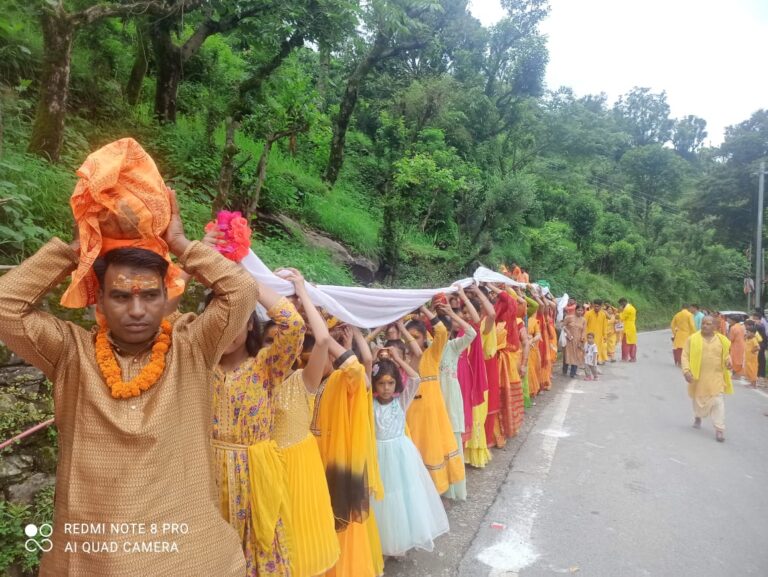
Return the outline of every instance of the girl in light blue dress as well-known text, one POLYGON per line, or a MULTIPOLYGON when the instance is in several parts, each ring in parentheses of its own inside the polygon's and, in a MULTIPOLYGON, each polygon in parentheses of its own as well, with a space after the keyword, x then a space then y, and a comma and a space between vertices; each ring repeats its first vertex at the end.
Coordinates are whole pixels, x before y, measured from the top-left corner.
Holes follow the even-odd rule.
POLYGON ((374 410, 379 466, 384 489, 384 500, 371 500, 380 533, 383 554, 387 556, 401 556, 414 547, 432 552, 435 538, 449 531, 448 519, 440 497, 415 445, 405 434, 406 410, 418 391, 419 385, 419 376, 402 358, 399 350, 391 348, 390 359, 379 360, 372 368, 372 381, 375 393, 374 410), (409 378, 404 387, 400 369, 404 370, 409 378))

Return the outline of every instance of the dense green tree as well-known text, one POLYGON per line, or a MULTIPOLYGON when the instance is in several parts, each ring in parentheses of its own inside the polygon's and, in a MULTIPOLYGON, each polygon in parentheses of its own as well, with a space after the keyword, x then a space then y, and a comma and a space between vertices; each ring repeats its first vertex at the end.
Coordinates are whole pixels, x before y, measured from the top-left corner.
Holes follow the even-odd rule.
POLYGON ((675 121, 672 138, 674 149, 681 155, 688 159, 694 158, 696 153, 700 150, 708 134, 706 130, 706 120, 692 115, 689 115, 681 119, 675 121))
POLYGON ((621 168, 626 177, 640 215, 641 220, 647 231, 652 207, 657 206, 674 209, 673 203, 678 200, 683 190, 686 174, 686 165, 674 152, 657 144, 653 144, 631 149, 626 152, 621 159, 621 168))
POLYGON ((107 18, 137 14, 155 13, 167 17, 198 5, 197 0, 181 0, 175 3, 167 3, 163 0, 141 0, 126 3, 100 2, 88 3, 84 6, 70 7, 62 0, 41 3, 39 10, 44 52, 40 82, 40 94, 28 149, 32 153, 43 155, 54 161, 58 161, 64 136, 64 126, 67 110, 72 50, 76 36, 84 28, 107 18))
POLYGON ((629 133, 634 146, 643 146, 653 144, 664 144, 670 140, 674 123, 669 117, 670 108, 666 100, 666 91, 656 94, 651 92, 650 88, 635 87, 628 93, 620 97, 615 105, 614 110, 621 125, 629 133))
POLYGON ((723 144, 713 152, 712 156, 706 164, 696 193, 685 200, 691 213, 701 216, 712 216, 723 241, 739 247, 744 247, 754 235, 753 221, 757 205, 758 173, 760 160, 768 159, 768 110, 764 109, 755 112, 748 120, 727 128, 723 144))

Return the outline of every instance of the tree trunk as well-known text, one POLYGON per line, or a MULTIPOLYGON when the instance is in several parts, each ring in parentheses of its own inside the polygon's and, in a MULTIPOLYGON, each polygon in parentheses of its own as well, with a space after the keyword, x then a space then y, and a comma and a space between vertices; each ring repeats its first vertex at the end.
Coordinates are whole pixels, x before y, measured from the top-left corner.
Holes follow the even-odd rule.
POLYGON ((390 283, 397 280, 399 271, 400 253, 400 223, 394 214, 391 206, 385 204, 383 219, 383 226, 381 230, 383 266, 385 269, 385 281, 390 283))
POLYGON ((234 162, 235 157, 239 151, 234 141, 235 133, 239 125, 238 122, 230 117, 227 120, 225 144, 222 159, 218 189, 218 193, 212 206, 212 217, 215 218, 216 214, 226 206, 235 171, 234 162))
POLYGON ((174 123, 176 119, 176 104, 177 92, 182 73, 182 62, 181 49, 174 44, 171 36, 172 28, 176 23, 167 18, 162 18, 152 24, 152 42, 157 70, 155 101, 155 116, 160 123, 174 123))
POLYGON ((302 46, 304 42, 303 35, 297 31, 293 35, 282 42, 279 50, 271 59, 255 70, 253 74, 241 83, 239 89, 239 98, 234 105, 234 114, 235 118, 239 119, 247 112, 247 104, 246 99, 249 94, 254 93, 258 94, 263 84, 269 77, 282 63, 292 52, 296 48, 302 46))
POLYGON ((289 129, 275 133, 271 133, 266 136, 264 147, 257 166, 257 181, 252 193, 252 198, 246 211, 246 218, 250 219, 250 215, 256 214, 260 200, 260 195, 266 176, 267 166, 271 149, 275 142, 283 138, 289 137, 294 138, 298 133, 307 131, 309 127, 308 123, 303 125, 295 126, 289 129))
POLYGON ((135 52, 134 62, 126 88, 126 100, 129 105, 134 106, 138 103, 144 79, 148 70, 149 60, 149 48, 146 41, 146 27, 139 25, 137 28, 137 36, 135 46, 135 52))
POLYGON ((328 44, 324 42, 320 42, 319 46, 318 63, 318 71, 317 90, 320 100, 319 109, 324 112, 327 111, 328 87, 328 82, 330 67, 331 56, 328 44))
POLYGON ((429 205, 426 213, 421 223, 420 229, 422 233, 424 233, 431 217, 437 200, 437 196, 440 192, 438 190, 434 191, 432 199, 429 205))
POLYGON ((378 32, 371 50, 357 66, 349 78, 346 87, 340 106, 339 113, 335 121, 329 158, 324 178, 332 186, 338 178, 343 162, 345 139, 350 120, 355 108, 361 84, 369 72, 382 56, 389 40, 383 33, 378 32))
POLYGON ((170 122, 174 124, 176 117, 176 104, 178 87, 182 77, 184 64, 198 52, 207 39, 212 35, 233 30, 238 26, 242 19, 257 15, 263 8, 258 6, 221 20, 216 20, 208 16, 196 29, 181 47, 173 43, 172 31, 179 23, 167 16, 163 16, 152 23, 152 41, 157 69, 157 75, 155 101, 155 116, 162 123, 170 122))
POLYGON ((250 221, 251 215, 256 214, 260 200, 261 189, 265 180, 267 165, 272 146, 277 139, 275 134, 270 134, 266 137, 263 150, 258 162, 257 171, 257 181, 252 193, 252 198, 246 210, 245 218, 250 221))
POLYGON ((44 56, 41 79, 39 100, 28 148, 28 152, 44 156, 55 162, 59 160, 63 141, 69 81, 72 46, 77 27, 63 10, 50 11, 44 9, 41 15, 44 47, 44 56))

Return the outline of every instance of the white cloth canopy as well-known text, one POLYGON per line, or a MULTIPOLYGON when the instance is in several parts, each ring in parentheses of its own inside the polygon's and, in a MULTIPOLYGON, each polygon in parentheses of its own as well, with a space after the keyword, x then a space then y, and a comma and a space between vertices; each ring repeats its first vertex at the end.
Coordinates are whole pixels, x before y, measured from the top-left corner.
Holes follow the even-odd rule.
MULTIPOLYGON (((351 325, 363 328, 374 328, 392 323, 418 308, 440 293, 455 293, 459 285, 465 288, 476 282, 490 282, 522 287, 527 286, 484 267, 479 267, 472 278, 461 279, 449 287, 430 289, 388 289, 307 284, 307 291, 313 303, 317 306, 323 307, 328 313, 351 325)), ((240 263, 258 282, 273 289, 279 294, 286 296, 294 294, 294 288, 292 283, 274 274, 252 250, 240 263)), ((263 318, 264 310, 259 310, 263 318)))
POLYGON ((557 313, 556 322, 561 322, 564 317, 564 312, 570 299, 568 294, 564 293, 562 297, 559 300, 557 306, 557 313))

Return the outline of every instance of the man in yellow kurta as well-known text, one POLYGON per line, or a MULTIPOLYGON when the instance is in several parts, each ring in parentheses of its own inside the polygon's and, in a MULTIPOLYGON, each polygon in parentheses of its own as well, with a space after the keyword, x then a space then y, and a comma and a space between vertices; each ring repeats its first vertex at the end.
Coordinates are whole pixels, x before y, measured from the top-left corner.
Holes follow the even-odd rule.
POLYGON ((212 373, 222 353, 242 331, 256 304, 258 285, 247 272, 208 246, 186 240, 176 206, 164 240, 186 270, 213 289, 214 299, 202 315, 184 314, 171 326, 162 322, 167 295, 163 280, 168 262, 154 252, 134 248, 113 250, 97 261, 99 289, 98 303, 107 322, 97 335, 38 308, 45 296, 71 274, 78 265, 79 241, 68 245, 58 239, 51 240, 33 256, 0 279, 0 339, 23 358, 41 369, 53 383, 55 418, 60 440, 51 551, 43 555, 39 575, 43 577, 79 577, 89 575, 207 575, 243 577, 246 564, 236 532, 221 517, 216 502, 210 443, 212 373), (151 386, 115 399, 115 392, 137 382, 151 386), (131 524, 127 531, 115 529, 112 524, 131 524), (157 368, 157 356, 165 357, 163 366, 157 368))
POLYGON ((605 312, 602 308, 602 300, 595 300, 592 307, 584 316, 587 324, 586 329, 586 333, 594 333, 595 342, 598 346, 598 364, 604 364, 608 358, 607 349, 608 319, 605 312))
POLYGON ((681 359, 683 348, 689 336, 696 332, 693 314, 689 309, 689 305, 684 304, 682 308, 673 318, 670 327, 672 331, 673 353, 674 361, 676 366, 681 366, 681 359))
POLYGON ((619 318, 622 325, 622 361, 636 362, 637 344, 637 336, 636 319, 637 313, 635 307, 629 303, 626 298, 619 299, 619 318))
POLYGON ((733 394, 733 386, 731 381, 730 341, 724 336, 715 332, 715 321, 710 315, 702 320, 702 330, 695 333, 686 340, 682 353, 681 362, 684 376, 688 384, 688 392, 692 400, 695 419, 693 426, 700 429, 702 417, 712 417, 717 441, 724 442, 725 420, 725 412, 723 394, 733 394))

